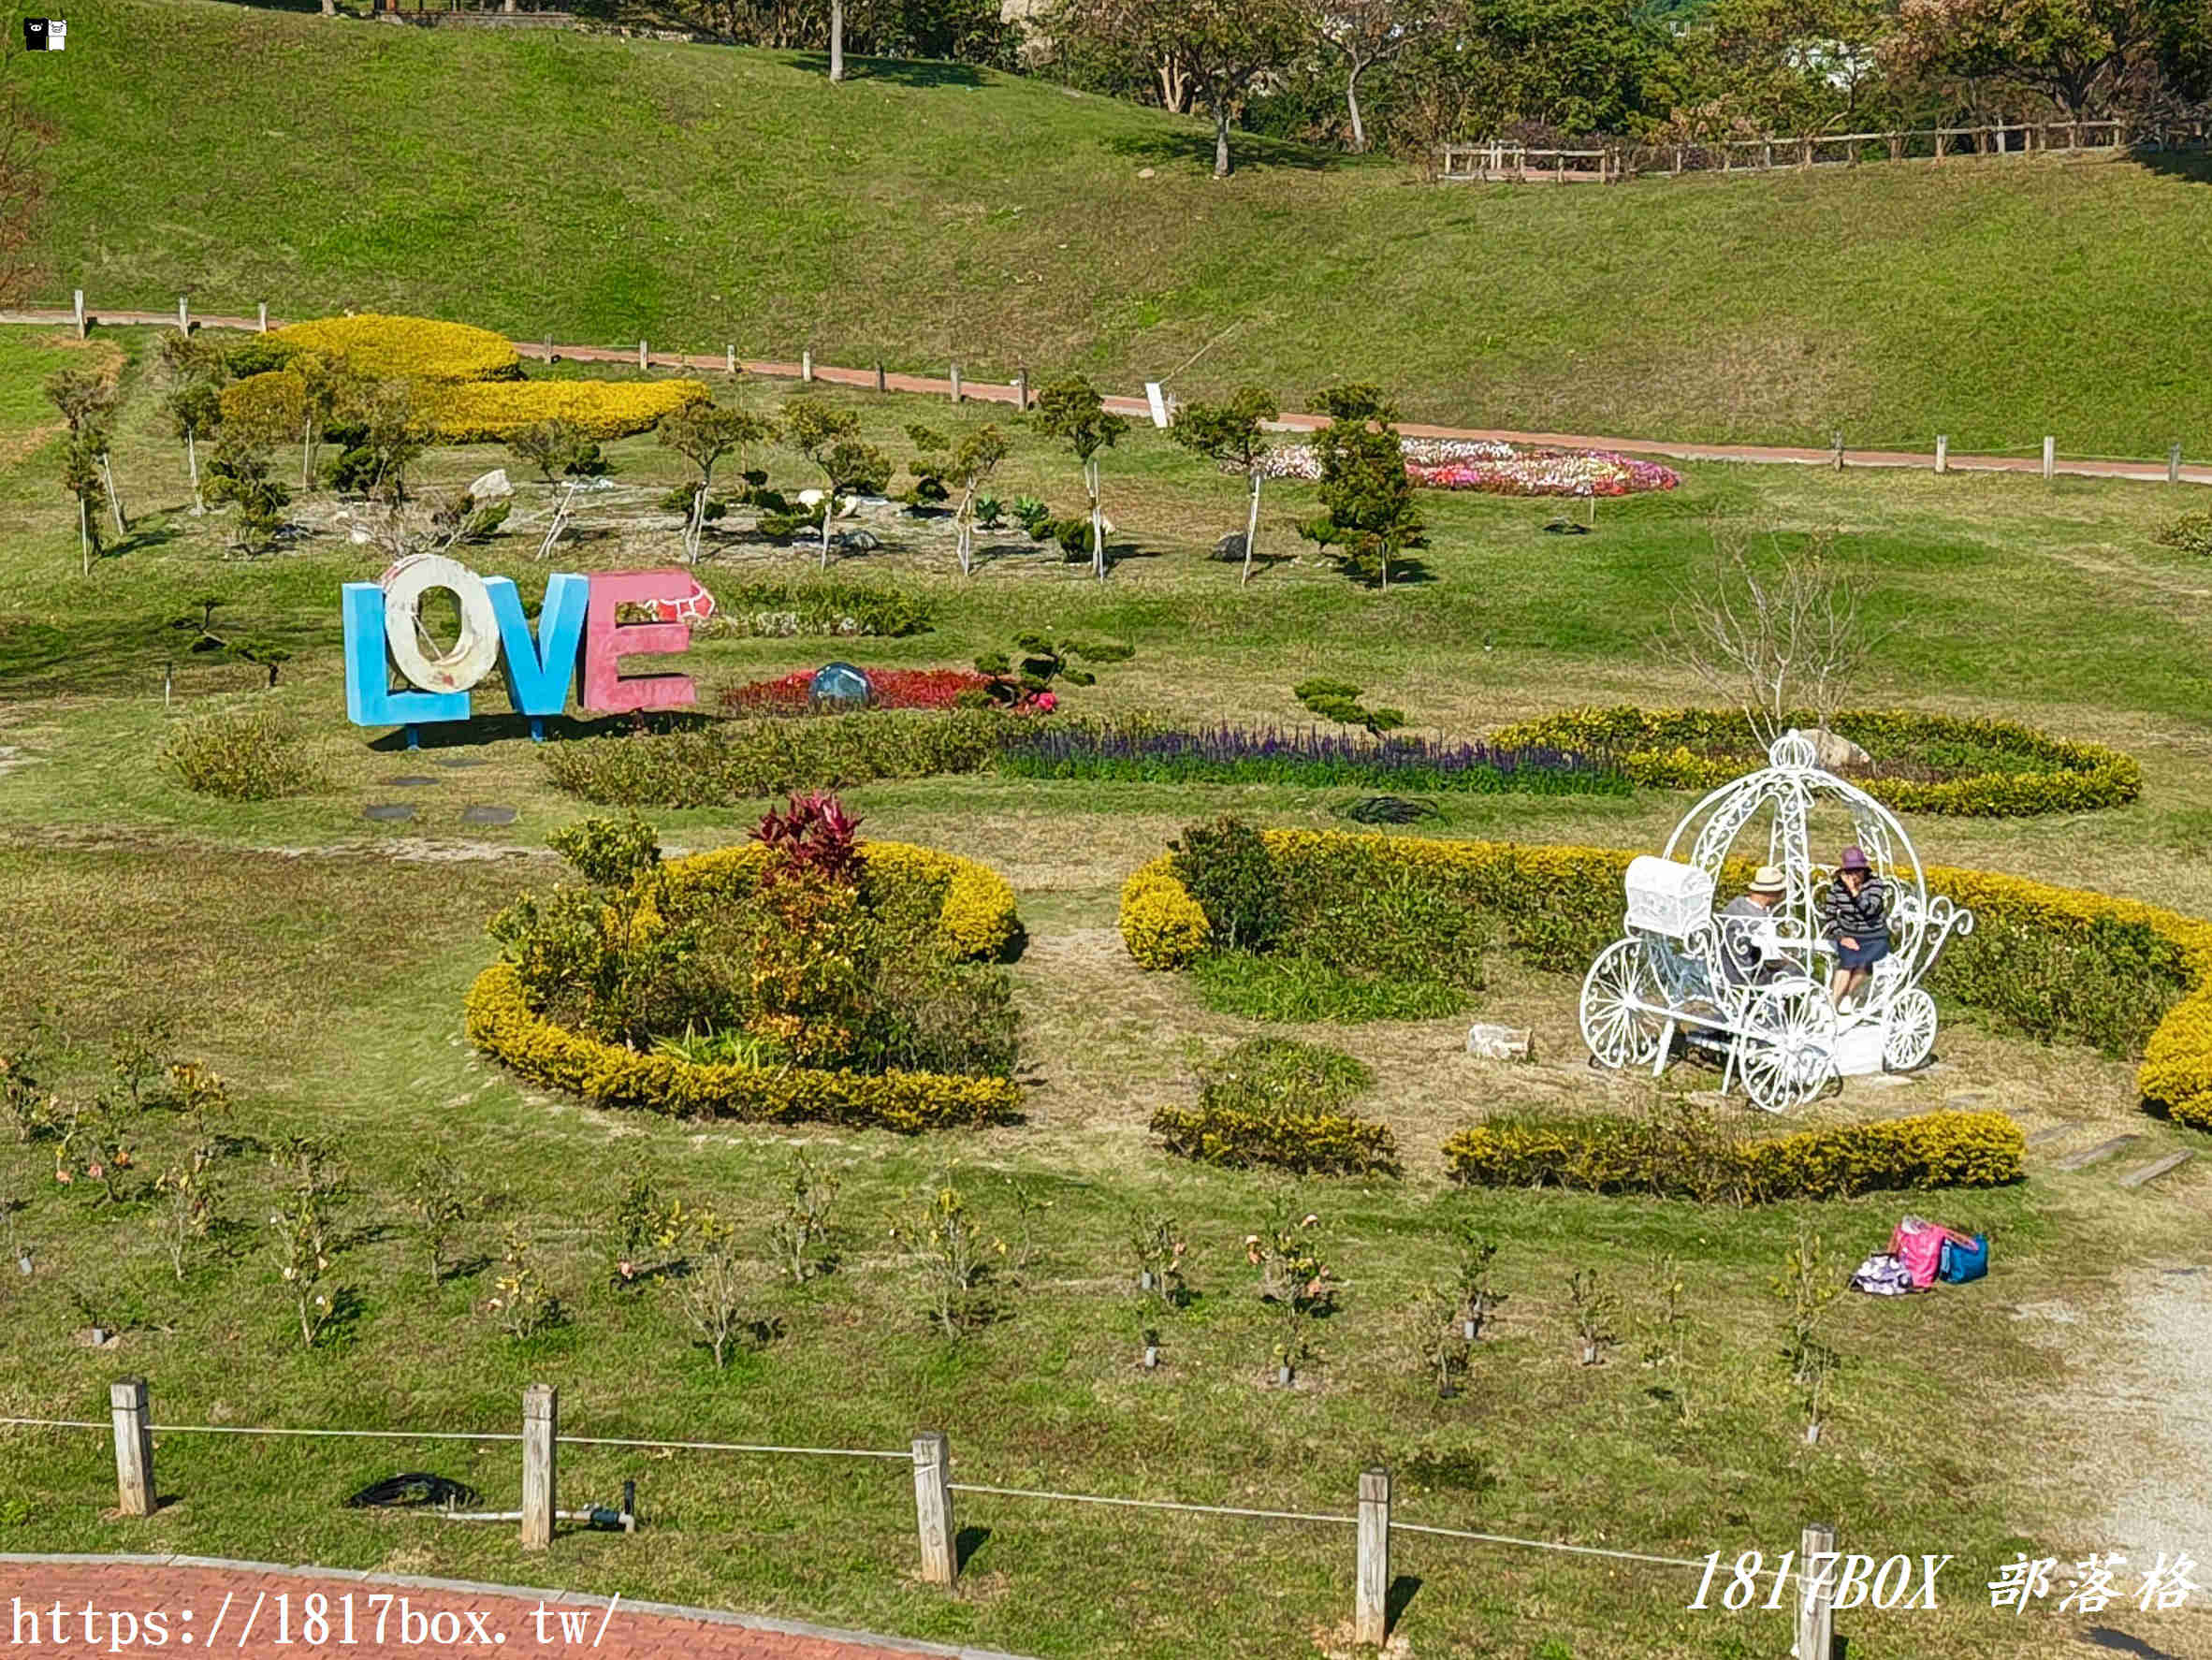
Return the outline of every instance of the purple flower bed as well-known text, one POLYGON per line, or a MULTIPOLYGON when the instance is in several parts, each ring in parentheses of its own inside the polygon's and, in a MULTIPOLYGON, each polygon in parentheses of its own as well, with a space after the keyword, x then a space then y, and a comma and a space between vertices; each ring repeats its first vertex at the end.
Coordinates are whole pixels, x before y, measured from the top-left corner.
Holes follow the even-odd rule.
POLYGON ((1541 747, 1505 748, 1476 742, 1438 743, 1420 738, 1219 726, 1190 729, 1144 729, 1067 726, 1011 734, 1001 746, 998 771, 1017 777, 1158 781, 1259 782, 1323 786, 1371 786, 1426 792, 1628 794, 1631 782, 1609 760, 1541 747))

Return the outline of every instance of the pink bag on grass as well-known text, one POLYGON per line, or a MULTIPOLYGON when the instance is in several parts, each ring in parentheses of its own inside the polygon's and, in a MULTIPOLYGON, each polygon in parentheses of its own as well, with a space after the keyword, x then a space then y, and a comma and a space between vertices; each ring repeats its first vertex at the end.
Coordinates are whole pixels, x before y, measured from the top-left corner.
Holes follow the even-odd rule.
POLYGON ((1901 1220, 1892 1236, 1889 1250, 1901 1263, 1910 1276, 1914 1290, 1930 1289, 1938 1277, 1943 1244, 1948 1236, 1945 1228, 1919 1217, 1908 1216, 1901 1220))

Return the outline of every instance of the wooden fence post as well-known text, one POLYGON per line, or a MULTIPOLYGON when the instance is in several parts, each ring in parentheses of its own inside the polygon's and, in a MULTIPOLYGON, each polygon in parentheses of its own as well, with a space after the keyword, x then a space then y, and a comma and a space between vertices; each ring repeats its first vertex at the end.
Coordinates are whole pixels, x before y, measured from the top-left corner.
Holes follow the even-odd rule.
POLYGON ((268 308, 265 300, 257 304, 258 318, 257 332, 264 334, 268 333, 268 308))
POLYGON ((1832 457, 1834 469, 1839 472, 1842 471, 1844 466, 1844 433, 1839 430, 1832 432, 1832 457))
POLYGON ((955 361, 950 365, 950 396, 952 403, 956 406, 962 402, 962 382, 959 365, 955 361))
POLYGON ((638 343, 638 366, 642 371, 648 367, 648 342, 642 338, 638 343))
POLYGON ((544 360, 548 363, 554 362, 554 355, 550 332, 545 336, 544 344, 544 360))
POLYGON ((2042 477, 2047 481, 2053 479, 2055 469, 2055 437, 2047 434, 2043 441, 2042 464, 2042 477))
POLYGON ((2179 484, 2182 457, 2182 445, 2177 442, 2170 446, 2168 458, 2167 473, 2167 483, 2179 484))
POLYGON ((941 1432, 918 1433, 912 1439, 913 1478, 924 1582, 951 1587, 954 1583, 958 1566, 954 1542, 953 1500, 949 1480, 949 1441, 941 1432))
POLYGON ((1026 365, 1017 367, 1015 384, 1016 402, 1017 410, 1026 411, 1029 406, 1028 387, 1026 365))
POLYGON ((524 1550, 543 1550, 551 1546, 557 1493, 558 1388, 547 1384, 533 1384, 526 1390, 523 1401, 523 1459, 520 1543, 524 1550))
POLYGON ((156 1501, 151 1429, 149 1386, 145 1378, 132 1377, 112 1382, 110 1391, 111 1415, 118 1489, 118 1507, 123 1516, 152 1516, 156 1501))
POLYGON ((1899 132, 1892 132, 1886 136, 1891 161, 1895 162, 1903 160, 1904 136, 1899 132))
POLYGON ((730 376, 735 376, 737 371, 737 367, 734 344, 726 344, 725 351, 725 371, 730 376))
POLYGON ((84 291, 80 288, 74 291, 74 305, 75 322, 77 337, 81 341, 86 338, 87 330, 86 312, 84 291))
POLYGON ((876 390, 880 393, 887 392, 887 380, 884 367, 880 361, 876 367, 876 390))
POLYGON ((179 330, 188 333, 190 329, 187 297, 180 295, 178 303, 179 330))
POLYGON ((1356 1645, 1381 1647, 1388 1638, 1388 1599, 1390 1585, 1390 1482, 1388 1469, 1375 1467, 1362 1471, 1359 1478, 1357 1515, 1357 1586, 1353 1640, 1356 1645))
POLYGON ((801 363, 801 378, 803 383, 811 383, 814 378, 812 358, 810 347, 803 348, 801 363))
POLYGON ((1947 472, 1947 459, 1948 440, 1947 435, 1938 434, 1936 442, 1934 471, 1940 475, 1947 472))
POLYGON ((1796 1660, 1832 1660, 1834 1642, 1833 1608, 1834 1527, 1813 1523, 1803 1530, 1797 1572, 1800 1575, 1800 1594, 1797 1601, 1796 1660))
POLYGON ((1940 162, 1945 158, 1946 147, 1946 133, 1940 128, 1935 131, 1934 161, 1940 162))

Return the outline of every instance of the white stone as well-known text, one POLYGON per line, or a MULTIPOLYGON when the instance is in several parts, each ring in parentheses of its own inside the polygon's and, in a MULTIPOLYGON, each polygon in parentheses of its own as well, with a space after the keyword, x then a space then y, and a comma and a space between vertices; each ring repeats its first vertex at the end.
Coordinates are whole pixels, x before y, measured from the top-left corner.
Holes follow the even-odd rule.
POLYGON ((503 468, 499 468, 481 475, 469 484, 467 493, 472 501, 480 502, 485 501, 510 497, 514 494, 513 488, 503 468))
POLYGON ((1863 767, 1870 764, 1872 758, 1861 746, 1838 733, 1824 728, 1801 734, 1813 744, 1816 763, 1824 771, 1836 772, 1847 767, 1863 767))
POLYGON ((1477 1023, 1470 1027, 1466 1041, 1466 1053, 1478 1058, 1501 1061, 1526 1061, 1532 1056, 1532 1032, 1525 1028, 1515 1028, 1489 1023, 1477 1023))

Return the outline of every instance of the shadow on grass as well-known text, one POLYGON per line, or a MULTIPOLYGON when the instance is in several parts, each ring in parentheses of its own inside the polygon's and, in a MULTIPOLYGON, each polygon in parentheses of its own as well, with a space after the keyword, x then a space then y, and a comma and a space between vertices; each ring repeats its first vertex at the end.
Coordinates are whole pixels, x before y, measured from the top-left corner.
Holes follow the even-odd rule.
MULTIPOLYGON (((860 58, 848 54, 844 60, 844 78, 848 80, 870 80, 924 88, 951 86, 979 87, 984 84, 983 72, 971 66, 938 60, 917 59, 860 58)), ((803 52, 792 54, 787 61, 795 67, 828 78, 828 58, 826 52, 803 52)))
POLYGON ((2081 1635, 2084 1643, 2111 1653, 2132 1656, 2137 1660, 2179 1660, 2178 1656, 2170 1653, 2127 1633, 2102 1626, 2092 1626, 2081 1635))
POLYGON ((2202 152, 2137 152, 2132 158, 2134 164, 2152 173, 2199 184, 2212 183, 2212 153, 2202 152))
MULTIPOLYGON (((678 710, 591 717, 546 717, 543 728, 547 741, 567 741, 602 736, 644 735, 652 735, 701 731, 719 723, 717 716, 678 710)), ((530 736, 530 717, 508 712, 474 716, 464 721, 424 723, 416 728, 420 751, 473 749, 530 736)), ((396 728, 366 742, 366 748, 378 754, 405 754, 409 750, 406 728, 396 728)))
POLYGON ((965 1572, 973 1558, 992 1536, 992 1529, 969 1526, 958 1529, 954 1542, 955 1557, 958 1570, 965 1572))
MULTIPOLYGON (((1232 130, 1229 138, 1232 169, 1246 170, 1262 167, 1288 168, 1317 172, 1337 170, 1355 160, 1348 155, 1232 130)), ((1114 154, 1153 163, 1192 163, 1211 173, 1215 159, 1215 137, 1210 127, 1122 136, 1106 141, 1104 148, 1114 154)))
POLYGON ((1423 1581, 1416 1576, 1400 1575, 1393 1578, 1386 1595, 1385 1622, 1386 1631, 1395 1631, 1410 1604, 1422 1587, 1423 1581))

